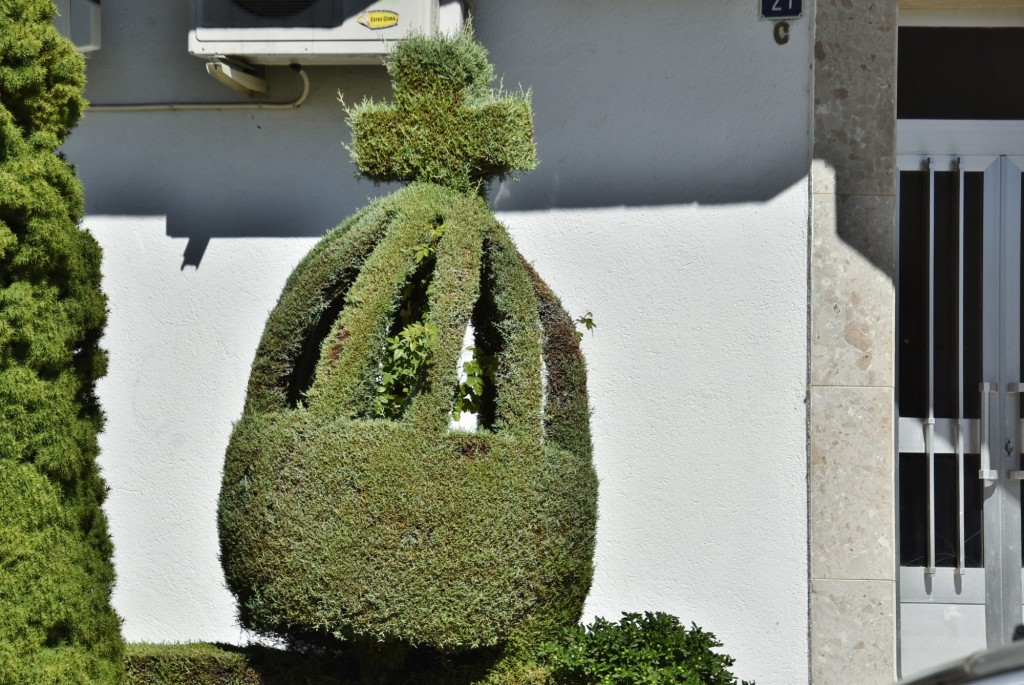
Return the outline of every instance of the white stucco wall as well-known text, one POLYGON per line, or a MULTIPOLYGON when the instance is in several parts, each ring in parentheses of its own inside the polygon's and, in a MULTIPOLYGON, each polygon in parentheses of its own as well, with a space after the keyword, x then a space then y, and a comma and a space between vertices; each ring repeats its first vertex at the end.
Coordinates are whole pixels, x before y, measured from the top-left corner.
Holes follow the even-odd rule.
MULTIPOLYGON (((583 342, 589 363, 596 465, 602 482, 595 578, 586 613, 614 618, 622 611, 663 610, 714 631, 737 659, 736 673, 764 684, 807 682, 806 422, 805 409, 810 18, 795 21, 790 43, 779 47, 752 2, 565 0, 477 0, 475 26, 506 83, 533 88, 540 169, 494 190, 495 206, 517 242, 575 316, 591 309, 600 328, 583 342)), ((103 245, 105 285, 111 312, 105 343, 111 352, 111 371, 98 388, 109 420, 101 441, 118 580, 114 598, 129 641, 244 640, 219 569, 214 516, 223 451, 241 409, 248 368, 266 317, 289 271, 321 234, 382 190, 358 181, 338 141, 347 136, 336 90, 349 101, 389 92, 382 68, 313 68, 311 101, 294 112, 89 113, 64 149, 86 183, 87 225, 103 245)), ((186 51, 187 3, 105 0, 103 48, 90 60, 88 96, 96 103, 241 99, 209 78, 186 51)), ((272 96, 284 100, 298 92, 293 73, 272 71, 272 96)))

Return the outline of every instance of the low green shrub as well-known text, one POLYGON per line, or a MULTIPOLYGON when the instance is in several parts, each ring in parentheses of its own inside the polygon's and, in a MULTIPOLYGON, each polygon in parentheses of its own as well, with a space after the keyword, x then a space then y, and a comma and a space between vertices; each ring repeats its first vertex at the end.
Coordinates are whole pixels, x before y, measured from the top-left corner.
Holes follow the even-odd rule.
POLYGON ((561 640, 544 645, 542 661, 549 667, 551 685, 734 685, 738 682, 729 670, 735 661, 732 657, 713 651, 723 645, 714 636, 694 624, 688 630, 676 617, 660 612, 624 613, 620 622, 614 623, 598 617, 590 627, 576 626, 566 630, 561 640))
POLYGON ((350 643, 331 650, 288 651, 259 646, 240 647, 202 643, 174 645, 130 644, 127 648, 125 685, 359 685, 369 680, 382 685, 740 685, 730 671, 734 658, 716 651, 722 645, 714 635, 694 625, 686 629, 674 615, 651 613, 625 613, 617 624, 598 617, 589 627, 577 625, 564 629, 559 640, 542 644, 534 657, 523 654, 513 663, 504 659, 500 650, 490 651, 485 659, 479 654, 448 654, 426 648, 409 650, 399 668, 371 674, 366 671, 367 665, 350 643))
POLYGON ((204 643, 182 644, 129 644, 126 649, 124 685, 350 685, 351 664, 340 658, 303 654, 259 646, 236 647, 227 645, 204 643))
MULTIPOLYGON (((288 651, 255 645, 242 647, 205 643, 183 644, 129 644, 126 649, 124 685, 358 685, 361 681, 358 663, 345 651, 328 653, 288 651)), ((485 673, 478 660, 463 662, 446 655, 422 653, 408 663, 405 668, 383 681, 389 685, 545 685, 546 670, 534 664, 527 664, 494 673, 485 673)))

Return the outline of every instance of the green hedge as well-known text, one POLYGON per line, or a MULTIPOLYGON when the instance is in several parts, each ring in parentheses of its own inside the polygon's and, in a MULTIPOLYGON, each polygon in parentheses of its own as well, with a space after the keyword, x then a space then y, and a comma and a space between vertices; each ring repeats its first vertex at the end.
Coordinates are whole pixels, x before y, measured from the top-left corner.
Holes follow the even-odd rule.
MULTIPOLYGON (((674 616, 660 612, 624 613, 619 623, 598 618, 589 626, 575 625, 564 628, 557 639, 541 645, 534 660, 523 660, 514 667, 489 672, 486 664, 435 653, 419 653, 407 660, 404 668, 376 681, 384 685, 469 685, 475 683, 503 685, 754 685, 736 678, 731 671, 735 659, 719 650, 723 646, 714 635, 693 624, 688 629, 674 616)), ((183 645, 129 645, 126 685, 353 685, 363 682, 359 661, 351 652, 299 653, 254 646, 244 648, 204 644, 183 645)))
MULTIPOLYGON (((357 685, 360 681, 358 664, 347 654, 301 653, 259 646, 238 647, 220 644, 193 643, 189 644, 128 644, 126 651, 125 685, 357 685)), ((434 655, 424 658, 391 681, 389 685, 468 685, 479 680, 479 667, 461 664, 449 658, 434 655)), ((504 673, 498 678, 492 677, 488 682, 493 685, 544 685, 546 673, 542 667, 531 664, 504 673)))
POLYGON ((53 4, 48 0, 4 0, 0 5, 0 684, 113 683, 120 679, 123 647, 117 617, 108 603, 112 584, 111 547, 101 506, 106 491, 95 462, 102 416, 94 391, 95 380, 105 372, 107 358, 98 345, 106 317, 105 300, 100 288, 100 250, 94 239, 78 226, 83 210, 82 189, 71 168, 55 151, 79 118, 83 108, 84 63, 71 44, 59 35, 52 24, 53 4))
POLYGON ((351 665, 343 659, 302 654, 258 646, 242 647, 205 643, 185 644, 129 644, 126 649, 124 685, 349 685, 351 665))

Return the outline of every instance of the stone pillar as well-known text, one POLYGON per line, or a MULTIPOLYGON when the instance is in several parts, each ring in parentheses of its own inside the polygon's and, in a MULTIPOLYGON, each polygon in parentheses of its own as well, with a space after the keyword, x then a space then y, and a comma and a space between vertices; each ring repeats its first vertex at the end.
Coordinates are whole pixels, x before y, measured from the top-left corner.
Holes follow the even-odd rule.
POLYGON ((813 685, 886 685, 896 674, 896 570, 894 415, 895 242, 896 0, 818 0, 815 15, 813 151, 810 265, 809 478, 811 677, 813 685))

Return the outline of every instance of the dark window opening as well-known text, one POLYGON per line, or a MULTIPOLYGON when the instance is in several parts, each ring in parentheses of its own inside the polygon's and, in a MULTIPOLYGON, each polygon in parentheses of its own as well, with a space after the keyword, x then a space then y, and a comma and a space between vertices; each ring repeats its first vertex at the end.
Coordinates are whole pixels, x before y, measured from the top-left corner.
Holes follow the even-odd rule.
POLYGON ((903 119, 988 119, 995 120, 1024 119, 1024 32, 1023 28, 943 28, 901 27, 898 34, 897 117, 903 119))

